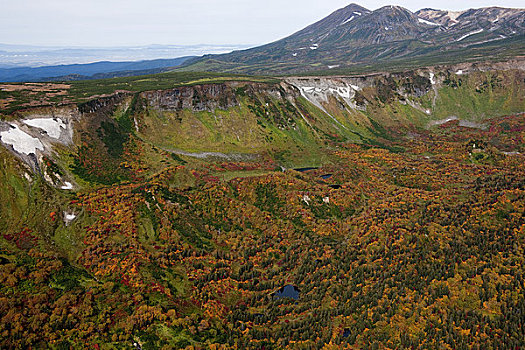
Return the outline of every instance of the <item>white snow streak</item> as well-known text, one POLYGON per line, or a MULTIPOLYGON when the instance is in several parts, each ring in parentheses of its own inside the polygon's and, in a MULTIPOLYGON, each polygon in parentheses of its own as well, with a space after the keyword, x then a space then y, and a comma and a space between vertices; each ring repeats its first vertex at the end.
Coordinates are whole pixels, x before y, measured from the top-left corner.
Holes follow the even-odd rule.
POLYGON ((434 26, 439 26, 439 24, 434 23, 421 18, 418 18, 418 21, 421 23, 434 26))
POLYGON ((346 20, 343 22, 342 21, 342 25, 343 25, 351 21, 356 17, 354 16, 352 16, 346 20))
POLYGON ((457 42, 461 41, 468 37, 472 35, 478 34, 484 31, 484 29, 479 29, 479 30, 472 32, 469 33, 464 35, 455 41, 457 42))

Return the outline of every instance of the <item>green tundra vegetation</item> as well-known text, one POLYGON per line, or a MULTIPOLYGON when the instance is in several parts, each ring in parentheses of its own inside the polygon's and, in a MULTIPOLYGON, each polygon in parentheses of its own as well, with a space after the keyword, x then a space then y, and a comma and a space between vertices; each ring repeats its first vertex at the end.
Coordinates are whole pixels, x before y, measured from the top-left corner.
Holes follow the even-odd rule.
MULTIPOLYGON (((0 152, 0 348, 103 349, 395 349, 399 348, 482 349, 518 349, 525 346, 525 113, 525 79, 523 70, 458 74, 445 71, 436 74, 442 83, 434 90, 429 80, 415 73, 378 78, 354 96, 355 109, 336 96, 317 106, 278 79, 233 79, 211 75, 184 77, 175 85, 154 87, 163 76, 110 79, 134 86, 128 89, 97 87, 91 82, 72 84, 61 98, 78 108, 73 145, 59 145, 41 161, 36 172, 3 146, 0 152), (191 95, 191 103, 182 109, 171 106, 175 86, 191 95), (68 176, 76 183, 71 191, 50 184, 49 175, 68 176), (128 90, 119 94, 88 99, 82 96, 105 95, 116 90, 128 90)), ((36 113, 54 115, 55 107, 43 106, 22 110, 18 107, 4 111, 3 121, 13 121, 36 113)))

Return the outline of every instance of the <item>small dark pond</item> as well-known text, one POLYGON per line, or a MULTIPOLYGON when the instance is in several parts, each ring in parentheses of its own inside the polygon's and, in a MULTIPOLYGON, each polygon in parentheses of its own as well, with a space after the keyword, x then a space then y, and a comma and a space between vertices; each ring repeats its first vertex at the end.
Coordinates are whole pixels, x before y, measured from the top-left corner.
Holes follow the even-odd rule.
POLYGON ((280 299, 283 298, 292 298, 296 300, 299 299, 299 293, 300 293, 299 289, 292 285, 286 285, 276 292, 274 294, 275 297, 280 299))
POLYGON ((350 336, 351 334, 351 333, 350 329, 346 328, 345 328, 343 332, 343 337, 346 338, 350 336))
POLYGON ((343 186, 335 184, 334 185, 330 185, 328 186, 334 189, 339 189, 343 186))
POLYGON ((323 179, 328 179, 332 177, 334 175, 332 174, 326 174, 319 176, 323 179))
POLYGON ((305 167, 303 168, 296 168, 293 170, 300 172, 304 172, 312 170, 315 170, 319 168, 317 167, 305 167))

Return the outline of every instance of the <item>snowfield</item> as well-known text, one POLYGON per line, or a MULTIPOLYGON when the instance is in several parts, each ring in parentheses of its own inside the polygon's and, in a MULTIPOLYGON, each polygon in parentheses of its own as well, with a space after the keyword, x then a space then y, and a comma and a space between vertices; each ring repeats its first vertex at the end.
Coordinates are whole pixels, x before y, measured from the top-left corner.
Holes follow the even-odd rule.
POLYGON ((351 89, 348 87, 338 87, 336 88, 329 88, 329 91, 333 94, 337 94, 340 96, 344 98, 350 98, 351 96, 351 89))
POLYGON ((23 131, 19 129, 19 127, 15 125, 10 124, 11 128, 6 131, 0 132, 0 139, 4 144, 11 145, 16 152, 21 153, 27 155, 32 154, 36 154, 37 149, 43 152, 44 147, 40 140, 31 136, 23 131))
POLYGON ((29 119, 23 120, 23 123, 32 127, 38 128, 46 132, 48 136, 52 138, 59 139, 62 131, 62 129, 66 130, 66 125, 61 119, 55 118, 37 118, 33 119, 29 119))

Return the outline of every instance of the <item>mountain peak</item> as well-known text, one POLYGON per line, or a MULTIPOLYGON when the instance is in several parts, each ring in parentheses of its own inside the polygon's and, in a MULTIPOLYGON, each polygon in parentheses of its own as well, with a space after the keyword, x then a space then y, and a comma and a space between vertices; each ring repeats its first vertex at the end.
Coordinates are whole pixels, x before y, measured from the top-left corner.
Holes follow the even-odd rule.
POLYGON ((340 11, 348 12, 353 11, 370 12, 369 10, 364 7, 360 5, 355 3, 352 3, 340 9, 335 12, 340 11))
POLYGON ((371 11, 355 3, 351 3, 345 7, 337 10, 328 16, 313 24, 294 34, 293 36, 299 36, 299 37, 307 35, 309 36, 314 35, 320 37, 327 34, 339 25, 344 24, 370 13, 371 11))
POLYGON ((403 7, 399 6, 389 5, 390 6, 385 6, 378 9, 372 12, 372 15, 375 15, 377 17, 382 17, 386 20, 396 22, 412 21, 417 20, 416 16, 409 10, 403 7))

